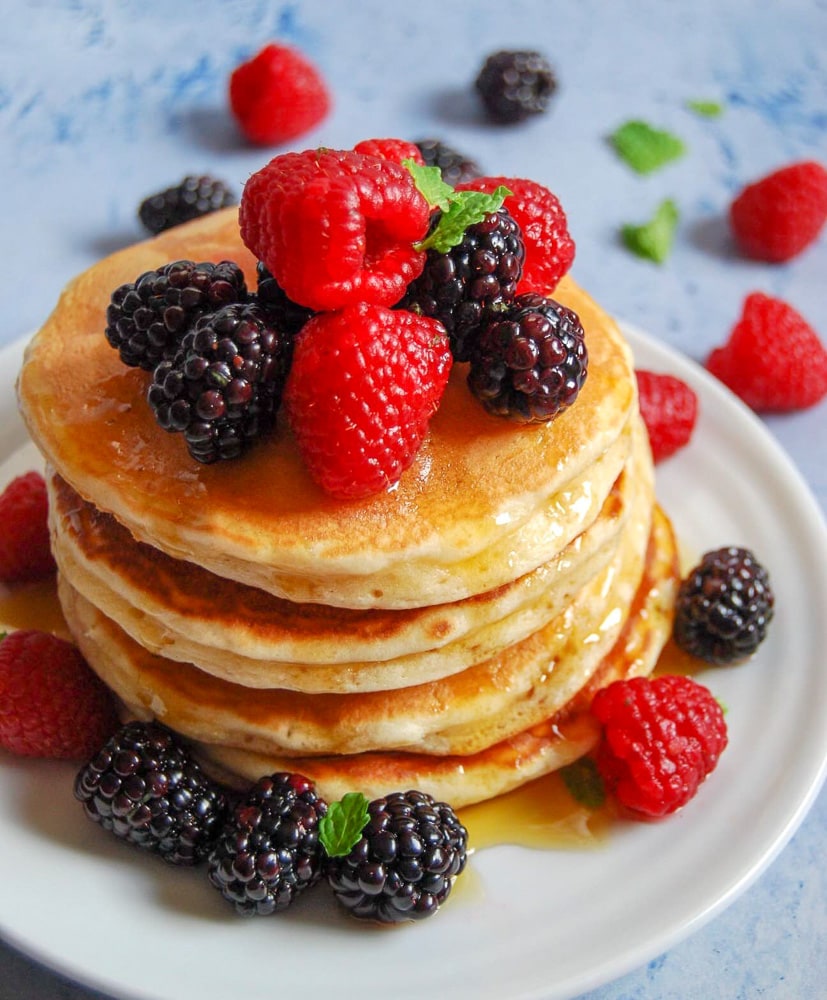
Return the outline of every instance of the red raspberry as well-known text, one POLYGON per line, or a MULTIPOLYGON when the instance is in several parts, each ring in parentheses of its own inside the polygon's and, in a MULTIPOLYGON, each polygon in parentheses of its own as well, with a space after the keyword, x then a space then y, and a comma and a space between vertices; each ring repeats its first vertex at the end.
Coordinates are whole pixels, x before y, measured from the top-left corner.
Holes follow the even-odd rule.
POLYGON ((36 630, 19 630, 11 633, 0 642, 0 746, 16 754, 27 756, 79 759, 89 759, 119 726, 112 694, 94 673, 74 646, 52 634, 36 630))
POLYGON ((47 522, 48 506, 45 481, 39 473, 31 471, 14 479, 0 495, 0 581, 7 584, 27 582, 43 578, 55 571, 55 563, 50 550, 49 531, 47 522))
POLYGON ((642 370, 636 370, 640 411, 647 429, 654 460, 658 462, 670 456, 688 443, 692 435, 697 417, 698 399, 692 388, 675 376, 642 370))
POLYGON ((759 412, 773 411, 780 412, 802 409, 815 405, 827 394, 827 353, 817 334, 795 309, 782 300, 756 292, 746 296, 741 317, 732 329, 728 342, 712 351, 706 362, 707 369, 724 383, 749 406, 759 412))
POLYGON ((339 499, 358 499, 378 492, 395 482, 412 463, 445 388, 452 363, 448 338, 440 322, 405 311, 360 303, 339 312, 318 315, 308 321, 297 340, 284 400, 288 419, 310 473, 323 489, 339 499))
POLYGON ((391 138, 383 139, 369 139, 363 140, 354 146, 354 151, 362 154, 375 156, 401 164, 403 160, 409 159, 420 165, 424 166, 425 162, 419 147, 414 143, 399 139, 391 138))
POLYGON ((350 151, 320 149, 277 156, 247 181, 238 213, 242 237, 249 250, 265 265, 291 300, 314 311, 336 310, 360 302, 391 306, 399 301, 409 283, 422 272, 426 255, 413 249, 413 244, 426 235, 430 216, 429 204, 416 188, 409 171, 395 162, 350 151))
POLYGON ((525 262, 522 277, 517 287, 517 294, 533 292, 547 296, 552 294, 560 280, 571 268, 575 254, 575 245, 569 233, 566 215, 558 199, 550 190, 531 180, 498 176, 478 178, 458 184, 457 190, 476 190, 491 193, 501 184, 513 192, 505 201, 505 206, 521 228, 526 250, 525 262))
POLYGON ((274 145, 287 142, 307 132, 321 122, 329 111, 331 102, 327 88, 317 69, 304 55, 291 47, 279 44, 268 44, 253 58, 237 67, 231 75, 229 86, 229 98, 231 109, 244 135, 252 142, 263 145, 274 145))
POLYGON ((597 752, 596 764, 607 788, 625 808, 646 817, 658 818, 674 812, 693 798, 702 782, 715 767, 728 741, 726 725, 722 709, 708 689, 687 676, 662 676, 654 679, 644 678, 616 681, 596 693, 590 710, 603 725, 602 739, 597 752))
POLYGON ((782 262, 795 257, 817 238, 827 219, 827 170, 817 162, 807 161, 786 166, 745 187, 730 205, 730 222, 736 239, 743 252, 750 257, 769 262, 782 262))

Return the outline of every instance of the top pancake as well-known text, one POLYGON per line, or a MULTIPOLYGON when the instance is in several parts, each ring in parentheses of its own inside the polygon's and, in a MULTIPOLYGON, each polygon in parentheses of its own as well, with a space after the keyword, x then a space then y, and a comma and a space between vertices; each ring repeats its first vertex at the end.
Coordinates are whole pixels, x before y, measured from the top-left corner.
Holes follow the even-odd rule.
POLYGON ((33 439, 60 475, 83 497, 124 524, 137 539, 217 573, 289 599, 346 607, 415 607, 460 599, 498 587, 550 560, 595 519, 628 457, 636 395, 630 353, 612 319, 568 278, 554 295, 581 316, 589 352, 589 376, 575 404, 551 423, 524 426, 488 415, 466 388, 464 366, 456 365, 443 401, 414 464, 393 488, 363 501, 344 502, 328 498, 308 477, 290 433, 283 425, 239 460, 203 467, 190 458, 181 437, 161 431, 144 399, 150 375, 124 366, 104 337, 105 313, 112 290, 143 272, 179 258, 238 261, 254 288, 255 262, 239 240, 236 209, 210 215, 108 257, 74 279, 28 348, 18 384, 21 411, 33 439))

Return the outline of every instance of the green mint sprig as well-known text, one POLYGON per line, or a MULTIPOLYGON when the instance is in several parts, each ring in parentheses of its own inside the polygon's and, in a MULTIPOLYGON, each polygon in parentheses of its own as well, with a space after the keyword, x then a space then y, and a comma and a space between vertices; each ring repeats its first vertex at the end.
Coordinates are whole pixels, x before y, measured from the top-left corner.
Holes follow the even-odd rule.
POLYGON ((654 128, 645 121, 631 120, 621 126, 609 137, 617 153, 632 169, 641 174, 647 174, 684 155, 686 148, 681 139, 672 133, 654 128))
POLYGON ((652 218, 642 225, 626 224, 622 227, 621 234, 626 247, 639 256, 661 264, 667 259, 671 251, 679 219, 679 211, 674 201, 666 198, 657 208, 652 218))
POLYGON ((685 102, 687 109, 702 117, 713 118, 720 117, 724 112, 724 106, 721 102, 703 99, 690 99, 685 102))
POLYGON ((359 840, 363 830, 369 819, 367 798, 360 792, 345 793, 341 800, 330 804, 326 815, 319 822, 319 839, 329 858, 347 855, 359 840))
POLYGON ((575 801, 580 805, 592 810, 600 809, 606 802, 606 794, 604 783, 594 760, 589 757, 583 757, 560 769, 560 774, 567 789, 575 801))

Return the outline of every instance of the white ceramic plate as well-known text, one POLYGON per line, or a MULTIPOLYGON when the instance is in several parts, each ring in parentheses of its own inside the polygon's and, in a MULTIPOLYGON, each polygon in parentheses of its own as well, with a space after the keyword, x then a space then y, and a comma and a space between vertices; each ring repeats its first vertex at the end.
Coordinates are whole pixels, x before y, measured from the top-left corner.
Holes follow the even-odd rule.
MULTIPOLYGON (((727 906, 767 865, 793 834, 819 789, 827 759, 827 673, 823 668, 824 625, 817 609, 827 608, 827 536, 819 508, 792 465, 758 420, 698 367, 634 330, 628 331, 640 367, 676 373, 695 387, 702 412, 691 446, 658 468, 659 495, 688 547, 696 553, 728 543, 751 546, 770 570, 778 604, 770 635, 753 662, 704 674, 704 680, 727 706, 731 745, 698 797, 676 816, 659 824, 619 824, 599 850, 547 852, 505 847, 478 852, 445 909, 432 921, 391 930, 367 928, 339 913, 323 890, 299 901, 292 913, 269 919, 241 920, 197 872, 176 870, 121 845, 86 820, 71 795, 73 768, 0 756, 0 855, 4 860, 0 931, 12 944, 66 974, 119 997, 159 1000, 271 1000, 275 996, 301 996, 310 1000, 335 996, 344 985, 364 1000, 440 995, 462 1000, 569 997, 615 978, 661 953, 727 906)), ((12 386, 22 346, 0 351, 0 460, 26 440, 15 411, 12 386)), ((31 450, 2 465, 0 481, 37 459, 31 450)))

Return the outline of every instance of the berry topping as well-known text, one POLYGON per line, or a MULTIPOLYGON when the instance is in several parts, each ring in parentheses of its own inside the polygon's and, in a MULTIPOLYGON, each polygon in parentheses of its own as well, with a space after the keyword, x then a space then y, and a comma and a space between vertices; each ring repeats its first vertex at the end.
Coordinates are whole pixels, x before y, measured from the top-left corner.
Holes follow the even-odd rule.
POLYGON ((312 310, 334 310, 359 302, 391 306, 400 300, 408 284, 421 272, 426 256, 413 245, 427 234, 431 207, 416 187, 409 171, 390 160, 349 151, 321 149, 277 156, 248 180, 242 197, 239 216, 242 239, 258 260, 262 261, 292 300, 312 310))
POLYGON ((87 759, 118 726, 112 695, 88 665, 76 647, 52 634, 36 630, 18 630, 10 633, 0 641, 0 746, 18 755, 53 758, 87 759))
POLYGON ((254 57, 238 66, 231 75, 229 85, 229 100, 231 109, 242 132, 251 142, 261 145, 275 145, 287 142, 304 134, 319 124, 329 112, 331 101, 326 85, 317 68, 300 52, 284 44, 268 44, 254 57))
POLYGON ((730 222, 737 244, 747 256, 769 262, 783 262, 795 257, 816 240, 827 219, 827 170, 818 162, 806 161, 784 167, 745 187, 731 203, 729 213, 730 222))
POLYGON ((827 353, 816 332, 794 308, 782 300, 753 292, 745 300, 742 314, 724 345, 712 351, 706 362, 707 369, 725 384, 750 407, 759 412, 796 410, 816 405, 827 393, 827 353))
POLYGON ((354 152, 390 160, 401 165, 404 160, 412 160, 416 163, 424 166, 425 162, 417 145, 408 141, 394 138, 386 138, 382 139, 370 139, 362 140, 354 146, 354 152))
POLYGON ((421 154, 422 162, 427 166, 436 167, 440 170, 443 180, 448 184, 455 187, 461 183, 481 176, 481 171, 476 162, 465 155, 437 139, 421 139, 415 144, 421 154))
POLYGON ((468 360, 474 341, 487 318, 505 307, 513 298, 522 272, 525 250, 519 227, 507 210, 501 208, 485 215, 481 221, 467 227, 460 243, 445 252, 428 248, 424 271, 409 287, 401 304, 402 308, 439 320, 448 332, 454 359, 460 361, 468 360))
POLYGON ((492 192, 502 185, 511 192, 505 199, 505 206, 519 225, 526 248, 526 257, 522 276, 517 289, 518 293, 536 292, 543 295, 552 294, 561 278, 570 270, 575 256, 575 245, 569 233, 566 215, 558 199, 550 190, 531 180, 498 176, 479 178, 459 185, 457 189, 492 192))
POLYGON ((150 196, 141 202, 138 211, 139 220, 149 232, 156 235, 166 230, 223 208, 237 204, 237 198, 224 181, 208 176, 188 175, 178 184, 150 196))
POLYGON ((322 870, 323 853, 319 841, 319 823, 327 811, 327 804, 318 796, 312 783, 301 775, 282 772, 260 779, 245 798, 231 812, 210 855, 208 870, 210 882, 243 916, 268 915, 285 910, 299 894, 319 880, 322 870))
POLYGON ((753 654, 764 639, 774 611, 774 597, 766 570, 749 550, 737 547, 728 547, 706 553, 680 586, 675 609, 674 636, 676 643, 688 653, 715 665, 725 665, 745 660, 753 654))
POLYGON ((471 390, 489 412, 523 422, 538 422, 550 420, 574 403, 587 375, 588 358, 583 329, 576 313, 552 300, 533 293, 517 297, 506 311, 490 320, 480 334, 472 352, 468 383, 471 390))
POLYGON ((616 681, 596 693, 590 711, 603 725, 602 738, 597 751, 596 764, 607 788, 624 807, 642 818, 660 818, 678 810, 693 798, 700 785, 714 768, 728 741, 724 712, 708 689, 687 676, 662 676, 654 679, 640 678, 616 681))
POLYGON ((247 290, 243 273, 235 263, 226 260, 216 264, 179 260, 144 273, 134 281, 122 285, 113 292, 107 310, 105 335, 110 345, 118 350, 122 361, 127 365, 152 371, 160 361, 174 356, 184 336, 198 317, 224 305, 247 300, 247 290))
MULTIPOLYGON (((329 857, 326 868, 327 878, 339 902, 354 917, 386 923, 420 920, 433 915, 449 896, 456 878, 465 868, 467 857, 467 832, 451 807, 422 792, 412 790, 404 793, 396 792, 370 802, 365 809, 363 795, 346 796, 341 805, 361 809, 364 824, 353 847, 339 847, 346 852, 329 857)), ((323 834, 326 850, 333 851, 323 834)))
POLYGON ((292 338, 275 327, 257 304, 234 304, 204 315, 184 338, 179 351, 172 360, 160 362, 155 371, 146 397, 161 427, 169 432, 182 432, 191 456, 204 464, 237 457, 253 442, 272 428, 290 361, 292 338))
POLYGON ((697 418, 698 400, 692 388, 675 376, 638 369, 636 373, 639 393, 640 412, 646 426, 655 463, 662 461, 686 445, 691 438, 697 418))
POLYGON ((203 772, 197 762, 166 728, 159 724, 134 721, 121 728, 96 754, 75 778, 75 796, 82 804, 87 817, 118 837, 175 865, 191 866, 204 861, 219 833, 227 808, 225 794, 203 772))
POLYGON ((452 361, 447 337, 439 322, 404 311, 359 303, 340 312, 315 315, 307 324, 298 338, 284 397, 286 414, 304 460, 313 478, 327 493, 342 499, 357 499, 381 491, 396 482, 413 461, 447 383, 452 361))
POLYGON ((475 88, 490 119, 499 123, 515 123, 546 111, 551 97, 556 89, 557 83, 549 63, 543 55, 535 51, 508 51, 504 50, 488 55, 475 82, 475 88))
POLYGON ((291 335, 297 334, 307 321, 315 313, 309 309, 299 305, 288 298, 285 292, 263 264, 258 261, 257 268, 257 295, 258 303, 265 311, 270 321, 279 329, 291 335))
POLYGON ((55 563, 51 552, 48 523, 48 502, 45 481, 40 473, 31 471, 13 479, 0 494, 0 582, 8 584, 22 583, 44 578, 55 572, 55 563))

